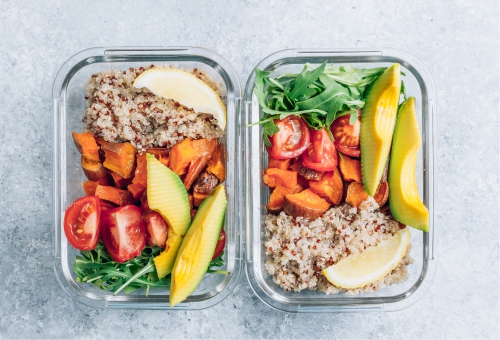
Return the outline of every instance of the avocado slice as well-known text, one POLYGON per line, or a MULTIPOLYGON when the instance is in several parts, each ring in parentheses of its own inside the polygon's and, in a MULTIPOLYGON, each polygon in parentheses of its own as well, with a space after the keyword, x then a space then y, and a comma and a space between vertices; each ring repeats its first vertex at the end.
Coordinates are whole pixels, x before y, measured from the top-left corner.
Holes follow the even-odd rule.
POLYGON ((396 220, 404 224, 423 231, 429 232, 429 214, 427 209, 420 199, 416 177, 416 168, 418 151, 422 143, 416 116, 415 97, 409 97, 400 107, 394 133, 390 164, 389 168, 388 181, 391 192, 389 198, 390 207, 392 214, 396 220))
POLYGON ((396 63, 385 70, 370 87, 367 94, 365 104, 362 110, 361 119, 360 137, 361 157, 362 179, 365 191, 371 196, 375 194, 383 174, 389 153, 395 124, 400 94, 401 85, 400 72, 400 65, 396 63))
POLYGON ((172 274, 170 293, 170 305, 173 307, 187 298, 196 288, 202 279, 207 270, 215 250, 224 220, 227 203, 224 187, 220 184, 202 203, 183 241, 176 258, 172 274))
POLYGON ((191 223, 190 207, 188 199, 188 195, 184 185, 179 176, 161 163, 151 154, 146 154, 147 166, 147 196, 149 208, 159 213, 166 221, 168 225, 168 236, 165 249, 161 254, 154 258, 154 261, 159 279, 163 278, 171 272, 177 253, 183 238, 191 223))

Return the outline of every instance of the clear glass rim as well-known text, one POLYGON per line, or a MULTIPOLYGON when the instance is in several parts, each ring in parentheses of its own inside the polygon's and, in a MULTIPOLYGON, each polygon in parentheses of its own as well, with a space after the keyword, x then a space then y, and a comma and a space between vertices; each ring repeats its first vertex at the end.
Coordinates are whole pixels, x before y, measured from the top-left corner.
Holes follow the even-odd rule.
POLYGON ((241 87, 236 73, 230 63, 214 51, 199 47, 102 47, 88 49, 77 53, 64 63, 55 78, 53 88, 53 210, 54 221, 53 246, 54 269, 58 282, 65 291, 76 300, 87 305, 98 308, 164 309, 173 310, 197 310, 210 307, 220 302, 230 295, 237 283, 241 273, 242 259, 241 224, 239 212, 240 197, 239 192, 240 188, 239 180, 234 177, 240 167, 240 162, 238 129, 240 117, 241 87), (227 108, 228 113, 226 134, 227 142, 226 151, 231 161, 227 160, 228 173, 226 182, 226 186, 229 198, 227 203, 232 205, 233 214, 226 214, 226 224, 234 226, 234 244, 230 245, 235 255, 231 273, 212 291, 188 299, 174 308, 169 307, 168 296, 118 296, 100 295, 89 293, 81 294, 81 290, 68 280, 62 264, 63 256, 67 243, 61 241, 65 237, 61 233, 64 214, 63 210, 65 193, 62 184, 66 181, 63 169, 66 155, 65 150, 65 91, 72 77, 82 68, 90 64, 116 62, 140 62, 147 58, 147 62, 154 61, 162 62, 201 61, 221 75, 228 89, 227 108))
MULTIPOLYGON (((290 312, 348 312, 371 311, 391 311, 403 309, 418 301, 431 285, 436 269, 436 261, 434 251, 434 236, 435 232, 434 217, 434 183, 433 179, 434 163, 434 119, 436 103, 435 87, 431 76, 423 64, 415 57, 407 52, 392 48, 360 49, 356 48, 348 49, 289 49, 276 52, 263 59, 255 68, 268 71, 290 63, 301 63, 317 58, 333 60, 337 63, 346 62, 383 62, 398 62, 412 72, 418 81, 422 91, 422 114, 426 117, 422 133, 423 140, 424 176, 424 184, 423 199, 429 210, 430 222, 430 233, 423 233, 423 241, 424 263, 417 283, 404 293, 389 297, 340 297, 328 300, 312 299, 308 301, 303 300, 292 302, 287 298, 280 298, 272 297, 264 284, 260 273, 255 270, 254 262, 260 260, 254 257, 252 242, 258 239, 257 230, 252 226, 260 221, 253 222, 251 205, 253 184, 251 173, 246 173, 244 194, 246 198, 245 212, 246 234, 246 259, 245 268, 248 281, 255 294, 265 303, 271 307, 281 311, 290 312)), ((252 105, 258 105, 252 96, 255 73, 254 69, 247 80, 244 92, 243 105, 244 113, 243 126, 250 124, 248 120, 252 109, 252 105)), ((243 146, 246 150, 251 149, 250 129, 242 130, 243 146)), ((245 154, 244 164, 249 164, 249 154, 245 154)))

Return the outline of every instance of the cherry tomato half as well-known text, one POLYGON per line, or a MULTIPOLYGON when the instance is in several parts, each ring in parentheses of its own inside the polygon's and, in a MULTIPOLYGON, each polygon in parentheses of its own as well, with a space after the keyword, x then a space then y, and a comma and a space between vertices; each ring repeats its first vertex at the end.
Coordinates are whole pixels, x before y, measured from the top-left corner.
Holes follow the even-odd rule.
POLYGON ((224 229, 222 228, 220 232, 219 238, 216 246, 212 260, 213 260, 220 256, 222 253, 224 249, 226 241, 226 235, 224 229))
POLYGON ((360 127, 361 123, 359 119, 359 114, 357 120, 353 125, 349 124, 350 115, 343 115, 335 120, 332 124, 330 128, 332 133, 334 137, 335 143, 336 148, 341 152, 350 156, 356 157, 360 157, 360 149, 359 145, 360 141, 360 127))
POLYGON ((145 212, 144 211, 143 219, 146 226, 146 243, 151 246, 158 246, 162 248, 165 248, 168 235, 168 226, 166 222, 163 218, 159 213, 155 211, 150 210, 145 212))
POLYGON ((304 166, 317 171, 332 171, 337 167, 338 161, 338 155, 336 149, 327 132, 324 128, 320 130, 313 130, 311 133, 311 144, 302 155, 302 162, 304 166))
POLYGON ((86 196, 78 199, 71 204, 65 212, 64 223, 64 232, 69 243, 74 247, 80 250, 91 250, 95 248, 99 239, 101 208, 101 202, 98 196, 86 196))
POLYGON ((270 139, 271 145, 267 150, 270 156, 276 159, 287 159, 296 157, 303 153, 309 144, 310 138, 310 131, 305 121, 298 117, 294 116, 290 116, 280 120, 276 120, 275 124, 281 130, 275 133, 270 139))
POLYGON ((117 262, 123 262, 131 259, 140 254, 144 247, 146 242, 146 233, 141 210, 137 207, 133 205, 125 205, 111 210, 102 212, 101 219, 101 234, 102 240, 110 256, 117 262))

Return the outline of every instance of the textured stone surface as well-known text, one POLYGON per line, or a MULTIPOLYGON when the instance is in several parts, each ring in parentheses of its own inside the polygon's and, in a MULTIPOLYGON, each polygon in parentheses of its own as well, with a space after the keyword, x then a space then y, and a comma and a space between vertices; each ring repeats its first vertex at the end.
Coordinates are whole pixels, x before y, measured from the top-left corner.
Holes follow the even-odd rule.
POLYGON ((0 194, 0 338, 109 338, 141 338, 164 336, 179 338, 352 338, 402 338, 499 338, 499 304, 499 122, 498 118, 499 68, 498 1, 394 1, 389 7, 385 1, 311 1, 294 4, 286 1, 193 1, 189 2, 135 1, 26 1, 0 0, 0 114, 2 121, 0 128, 0 194), (425 63, 434 78, 438 98, 436 143, 436 211, 438 267, 433 286, 418 303, 402 311, 390 313, 293 315, 277 312, 264 305, 252 292, 243 274, 231 297, 209 310, 189 312, 95 310, 74 302, 62 290, 55 279, 52 260, 51 165, 51 87, 58 69, 72 55, 81 50, 96 46, 133 46, 185 45, 204 46, 225 56, 235 67, 243 84, 256 63, 273 51, 295 47, 396 47, 410 52, 425 63))

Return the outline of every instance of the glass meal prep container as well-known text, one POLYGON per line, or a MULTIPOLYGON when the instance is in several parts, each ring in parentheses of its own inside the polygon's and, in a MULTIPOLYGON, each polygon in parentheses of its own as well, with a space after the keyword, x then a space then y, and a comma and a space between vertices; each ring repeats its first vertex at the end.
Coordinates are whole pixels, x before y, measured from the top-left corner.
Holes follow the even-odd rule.
POLYGON ((265 269, 266 258, 264 242, 266 241, 265 226, 266 205, 269 199, 270 192, 263 182, 263 172, 267 168, 268 156, 262 140, 262 129, 260 125, 245 128, 249 123, 257 122, 263 114, 256 97, 252 94, 255 78, 255 71, 251 73, 244 90, 242 128, 242 146, 244 153, 245 174, 243 192, 245 196, 244 216, 246 227, 246 272, 249 283, 255 293, 264 303, 278 310, 289 312, 333 312, 392 311, 402 309, 416 302, 430 286, 436 269, 436 261, 434 251, 434 223, 433 144, 435 104, 435 90, 431 76, 421 62, 408 53, 394 49, 375 49, 371 50, 351 49, 293 49, 278 52, 269 56, 260 62, 256 67, 264 71, 269 71, 273 77, 286 73, 299 73, 305 63, 318 65, 325 61, 336 66, 347 65, 359 68, 388 66, 393 63, 400 63, 407 94, 416 98, 418 120, 422 138, 422 146, 418 154, 417 179, 420 193, 429 211, 430 230, 427 234, 410 227, 412 248, 410 253, 416 262, 408 266, 409 278, 403 283, 390 286, 374 292, 352 296, 341 293, 333 295, 327 295, 321 291, 303 290, 299 292, 287 292, 272 281, 272 277, 265 269))
POLYGON ((167 48, 95 48, 83 51, 70 58, 62 67, 55 79, 53 90, 54 119, 53 124, 53 159, 54 169, 53 174, 54 254, 54 266, 57 279, 65 291, 76 300, 90 306, 102 308, 165 309, 170 309, 169 300, 169 290, 160 288, 150 289, 147 297, 144 288, 129 294, 119 294, 115 297, 111 292, 100 290, 90 283, 78 283, 72 269, 78 250, 69 245, 64 234, 62 222, 66 208, 76 199, 84 195, 81 183, 86 180, 80 165, 80 155, 73 143, 71 131, 81 132, 83 127, 82 118, 84 111, 87 106, 84 87, 92 74, 112 69, 126 70, 132 67, 171 65, 185 69, 197 68, 202 70, 222 85, 223 99, 227 109, 227 121, 226 132, 222 140, 225 146, 227 178, 224 184, 228 197, 228 203, 224 226, 227 238, 224 258, 225 266, 221 269, 229 271, 228 275, 206 274, 196 290, 182 303, 171 309, 176 310, 193 310, 206 308, 214 305, 228 296, 237 283, 242 264, 241 253, 239 202, 239 179, 235 177, 239 172, 239 157, 240 141, 237 137, 237 129, 239 125, 241 90, 237 75, 229 63, 219 55, 206 49, 189 47, 167 48))

